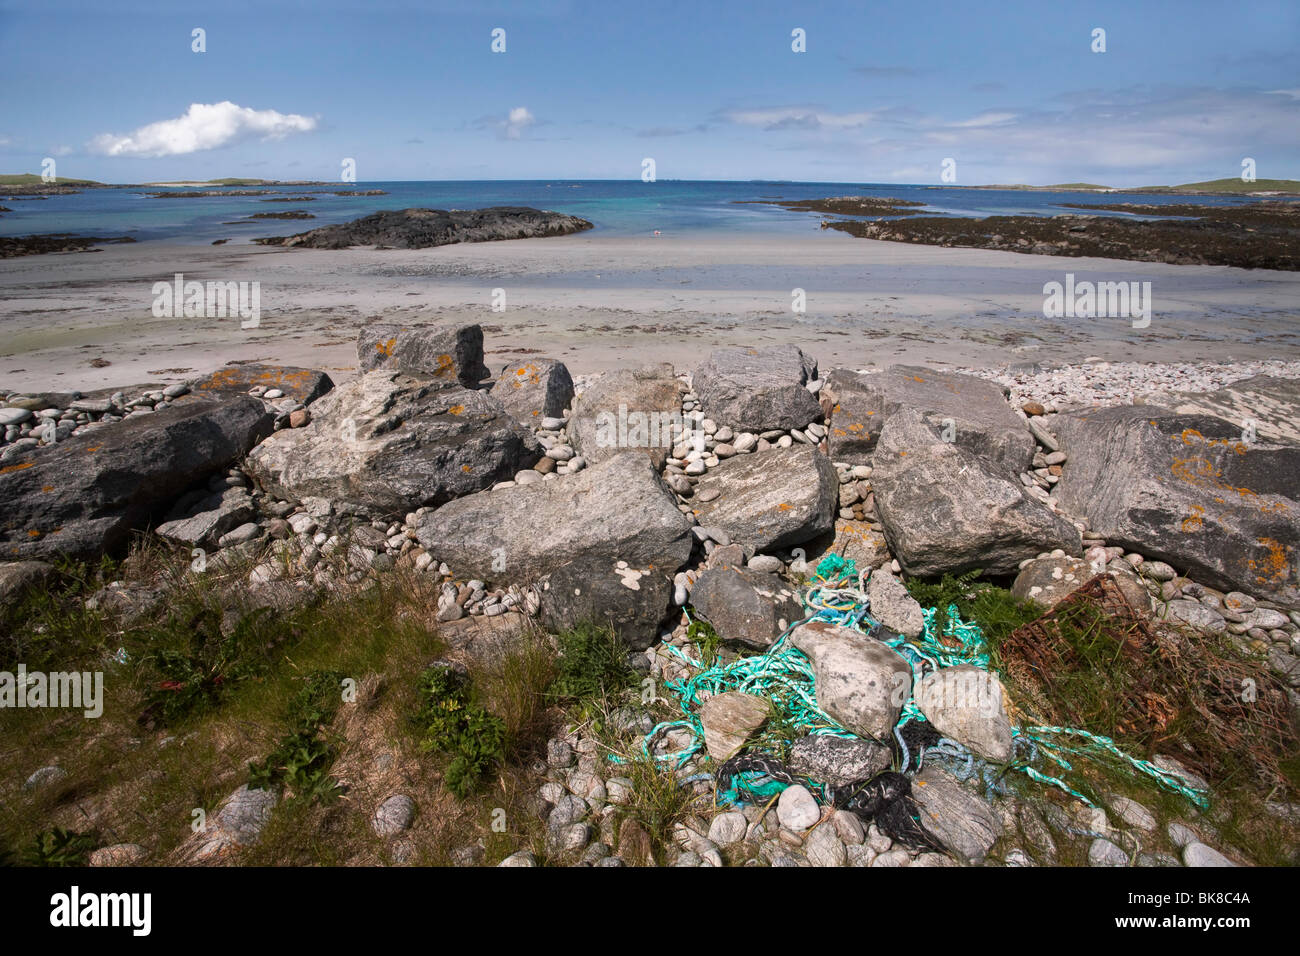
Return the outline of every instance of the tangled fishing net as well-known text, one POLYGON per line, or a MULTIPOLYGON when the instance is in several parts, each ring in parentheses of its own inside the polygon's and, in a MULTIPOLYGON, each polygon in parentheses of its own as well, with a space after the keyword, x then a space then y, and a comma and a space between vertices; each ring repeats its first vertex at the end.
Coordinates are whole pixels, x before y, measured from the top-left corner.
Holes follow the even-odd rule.
MULTIPOLYGON (((1026 722, 1013 728, 1013 757, 1005 764, 993 764, 932 727, 910 694, 891 733, 896 769, 846 787, 834 787, 792 774, 781 761, 770 735, 753 743, 747 751, 728 760, 716 771, 716 801, 722 806, 769 802, 792 784, 805 783, 823 804, 845 809, 873 822, 886 834, 913 847, 935 846, 910 798, 910 776, 928 764, 939 764, 960 780, 976 782, 988 796, 1009 791, 1010 774, 1019 774, 1074 796, 1090 806, 1095 804, 1068 780, 1078 758, 1105 761, 1146 777, 1202 807, 1208 804, 1206 792, 1191 786, 1187 779, 1126 753, 1112 738, 1058 722, 1026 722)), ((666 649, 688 667, 688 676, 664 684, 677 702, 682 716, 657 724, 641 743, 645 757, 679 769, 705 747, 699 708, 709 697, 737 690, 769 700, 780 730, 791 737, 825 735, 856 738, 818 706, 811 663, 789 640, 796 627, 814 621, 851 629, 884 642, 906 660, 912 671, 912 688, 934 670, 966 664, 990 671, 990 652, 978 625, 962 621, 954 604, 939 616, 934 608, 923 609, 924 630, 917 638, 904 638, 872 619, 865 585, 869 572, 858 573, 852 560, 829 554, 818 565, 802 595, 807 617, 791 625, 765 653, 709 666, 665 642, 666 649), (655 741, 674 730, 686 730, 690 743, 674 753, 654 755, 655 741)), ((1034 632, 1013 634, 1004 656, 1031 672, 1036 666, 1031 656, 1015 654, 1032 646, 1051 647, 1042 630, 1052 628, 1051 616, 1034 632)))

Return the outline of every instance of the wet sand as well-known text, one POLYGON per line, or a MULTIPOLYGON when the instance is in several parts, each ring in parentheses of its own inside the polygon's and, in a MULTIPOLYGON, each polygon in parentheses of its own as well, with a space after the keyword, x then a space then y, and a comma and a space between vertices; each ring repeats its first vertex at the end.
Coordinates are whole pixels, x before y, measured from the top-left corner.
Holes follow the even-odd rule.
POLYGON ((355 373, 355 332, 366 320, 476 322, 484 326, 488 365, 494 371, 525 354, 561 358, 576 375, 658 360, 691 369, 716 345, 796 343, 824 366, 878 367, 901 361, 947 367, 1000 367, 1023 363, 1072 364, 1094 357, 1112 361, 1229 361, 1300 358, 1300 273, 1049 256, 866 240, 824 231, 807 237, 668 236, 624 239, 597 234, 448 246, 424 250, 308 250, 240 245, 202 246, 144 242, 87 252, 30 256, 0 261, 0 390, 81 389, 181 380, 235 361, 261 361, 324 368, 338 381, 355 373), (1079 281, 1151 281, 1154 307, 1150 327, 1134 330, 1125 318, 1044 319, 1044 283, 1063 280, 1068 271, 1079 281), (239 318, 154 318, 152 285, 182 272, 187 280, 260 282, 261 326, 243 330, 239 318), (806 312, 791 311, 795 288, 806 293, 806 312), (493 311, 494 289, 504 290, 504 311, 493 311))

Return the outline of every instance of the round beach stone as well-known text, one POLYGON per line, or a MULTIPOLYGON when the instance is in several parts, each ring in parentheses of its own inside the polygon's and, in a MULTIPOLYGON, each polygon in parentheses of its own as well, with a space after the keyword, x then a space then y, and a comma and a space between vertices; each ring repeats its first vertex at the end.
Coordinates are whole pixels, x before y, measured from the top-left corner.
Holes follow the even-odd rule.
POLYGON ((392 836, 409 828, 415 816, 415 805, 411 798, 403 794, 394 794, 386 799, 376 810, 371 826, 379 836, 392 836))
POLYGON ((816 824, 821 817, 821 809, 809 791, 801 785, 792 785, 782 792, 777 805, 777 814, 780 825, 793 832, 800 832, 816 824))

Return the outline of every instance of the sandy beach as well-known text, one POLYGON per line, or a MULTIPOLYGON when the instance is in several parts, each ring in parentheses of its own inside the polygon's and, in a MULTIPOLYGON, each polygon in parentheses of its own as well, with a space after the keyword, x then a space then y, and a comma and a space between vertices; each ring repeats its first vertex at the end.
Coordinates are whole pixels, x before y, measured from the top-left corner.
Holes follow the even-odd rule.
POLYGON ((356 329, 367 320, 478 322, 484 327, 488 364, 494 371, 527 353, 561 358, 578 375, 630 364, 665 361, 691 369, 716 345, 796 342, 825 366, 879 367, 898 362, 967 368, 1084 361, 1215 362, 1300 358, 1300 274, 1287 272, 1040 256, 988 250, 930 247, 820 233, 805 237, 607 237, 600 234, 455 245, 423 250, 310 250, 241 245, 203 246, 151 242, 108 246, 93 252, 30 256, 0 262, 0 389, 86 389, 183 380, 233 362, 260 361, 324 368, 339 382, 354 374, 356 329), (1154 306, 1150 327, 1135 330, 1128 319, 1044 319, 1043 283, 1063 280, 1066 273, 1099 281, 1150 281, 1154 306), (260 282, 261 326, 242 330, 238 318, 154 318, 152 285, 179 272, 187 279, 260 282), (792 289, 806 292, 806 312, 792 311, 792 289), (505 310, 493 311, 493 289, 505 290, 505 310))

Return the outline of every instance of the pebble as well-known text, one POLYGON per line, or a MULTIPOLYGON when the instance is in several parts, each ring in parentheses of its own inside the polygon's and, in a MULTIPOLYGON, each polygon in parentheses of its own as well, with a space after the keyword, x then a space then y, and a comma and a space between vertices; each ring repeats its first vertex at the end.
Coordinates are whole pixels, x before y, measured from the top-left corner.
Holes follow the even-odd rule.
POLYGON ((415 813, 415 805, 411 798, 403 794, 394 794, 386 799, 377 809, 372 820, 372 827, 379 836, 391 836, 408 829, 413 821, 415 813))
POLYGON ((32 790, 50 784, 55 783, 67 777, 67 773, 63 768, 52 765, 40 768, 31 774, 26 780, 23 787, 24 790, 32 790))
POLYGON ((1189 867, 1237 867, 1235 863, 1218 851, 1200 842, 1193 842, 1186 845, 1183 849, 1183 860, 1185 865, 1189 867))
POLYGON ((804 851, 809 863, 816 867, 844 867, 847 862, 846 847, 836 834, 834 827, 823 824, 808 834, 804 844, 804 851))
POLYGON ((1127 853, 1117 845, 1106 839, 1098 837, 1093 840, 1089 848, 1088 858, 1090 866, 1105 867, 1124 867, 1129 865, 1129 858, 1127 853))
POLYGON ((777 809, 778 819, 782 826, 794 832, 800 832, 816 824, 821 817, 821 809, 809 791, 801 785, 793 785, 785 789, 778 800, 777 809))
POLYGON ((714 818, 709 828, 708 839, 718 846, 726 846, 741 842, 744 838, 748 827, 748 823, 743 814, 735 811, 728 811, 720 814, 714 818))

